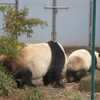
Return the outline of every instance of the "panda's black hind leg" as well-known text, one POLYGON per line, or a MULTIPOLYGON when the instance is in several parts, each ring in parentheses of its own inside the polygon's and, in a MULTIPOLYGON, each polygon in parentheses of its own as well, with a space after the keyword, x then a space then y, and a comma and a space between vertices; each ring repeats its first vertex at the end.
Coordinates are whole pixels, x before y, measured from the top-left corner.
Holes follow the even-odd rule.
POLYGON ((46 87, 50 82, 49 81, 49 79, 48 74, 47 73, 44 77, 43 75, 43 82, 46 87))
POLYGON ((18 89, 19 88, 23 88, 25 85, 30 86, 36 87, 36 85, 32 83, 32 74, 30 70, 24 70, 22 71, 17 73, 15 76, 16 81, 18 89))

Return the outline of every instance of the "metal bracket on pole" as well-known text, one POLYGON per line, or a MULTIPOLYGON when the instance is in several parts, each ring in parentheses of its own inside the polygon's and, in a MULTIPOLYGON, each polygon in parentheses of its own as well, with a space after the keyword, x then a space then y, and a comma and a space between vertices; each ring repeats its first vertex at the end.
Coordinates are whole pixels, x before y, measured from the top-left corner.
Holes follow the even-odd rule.
POLYGON ((57 6, 56 4, 56 0, 53 0, 52 2, 52 6, 44 6, 45 9, 52 9, 52 29, 51 36, 51 40, 56 41, 56 17, 57 9, 68 9, 68 7, 66 6, 57 6))
POLYGON ((44 6, 45 9, 68 9, 68 7, 66 6, 44 6))
POLYGON ((0 3, 0 5, 15 5, 15 3, 0 3))

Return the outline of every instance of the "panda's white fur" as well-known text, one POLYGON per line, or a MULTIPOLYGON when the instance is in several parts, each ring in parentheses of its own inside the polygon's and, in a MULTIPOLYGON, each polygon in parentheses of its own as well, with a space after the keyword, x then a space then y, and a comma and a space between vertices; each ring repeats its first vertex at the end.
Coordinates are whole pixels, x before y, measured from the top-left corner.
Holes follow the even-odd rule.
POLYGON ((91 55, 88 51, 84 49, 79 49, 81 50, 77 50, 70 54, 70 56, 68 58, 67 68, 74 71, 77 71, 81 69, 85 69, 88 70, 90 68, 91 64, 91 55))
MULTIPOLYGON (((52 56, 50 48, 48 44, 46 43, 39 43, 37 44, 27 44, 27 45, 24 49, 22 55, 23 56, 25 56, 24 59, 22 57, 22 61, 21 63, 24 65, 26 65, 26 67, 30 68, 31 72, 32 70, 32 74, 33 78, 32 76, 33 80, 35 78, 43 77, 47 72, 50 66, 48 65, 50 65, 52 56), (32 56, 33 55, 35 56, 32 56)), ((66 59, 66 61, 64 65, 64 67, 62 73, 66 73, 65 72, 67 68, 66 66, 67 62, 67 58, 66 55, 65 54, 66 59)), ((63 48, 60 43, 58 43, 62 50, 63 50, 64 54, 66 53, 65 52, 63 48)), ((20 62, 18 61, 19 59, 19 58, 18 59, 17 61, 20 62)), ((21 58, 20 60, 21 61, 21 58)))
MULTIPOLYGON (((28 45, 24 48, 22 56, 24 57, 22 58, 21 62, 22 60, 21 64, 26 66, 26 67, 30 68, 31 72, 32 70, 32 74, 33 78, 32 76, 33 80, 35 78, 41 77, 45 75, 49 68, 49 65, 51 61, 51 53, 49 45, 46 43, 41 43, 37 44, 26 44, 28 45)), ((19 62, 18 59, 17 61, 19 62)))
POLYGON ((96 60, 95 58, 96 62, 96 69, 99 70, 100 70, 100 53, 99 53, 95 51, 96 60))
MULTIPOLYGON (((25 79, 25 85, 30 85, 34 86, 35 85, 30 82, 27 81, 32 81, 32 79, 39 78, 39 77, 43 77, 44 84, 47 85, 50 83, 57 81, 56 82, 55 87, 56 85, 63 86, 60 83, 60 74, 66 71, 67 57, 63 48, 60 43, 52 41, 45 43, 30 44, 26 44, 26 45, 23 49, 21 53, 21 55, 15 57, 17 58, 13 59, 13 60, 6 56, 2 56, 0 57, 0 61, 4 61, 6 63, 5 65, 11 68, 11 70, 15 76, 16 79, 23 78, 23 80, 25 79), (24 78, 24 76, 27 78, 27 79, 24 78), (50 80, 49 82, 49 78, 51 78, 50 80), (53 58, 52 56, 53 54, 53 58), (29 76, 29 80, 28 78, 29 76), (52 76, 53 75, 55 76, 52 76)), ((24 84, 23 82, 22 87, 24 84)), ((18 85, 20 85, 19 82, 18 85)))
MULTIPOLYGON (((91 72, 92 58, 91 54, 92 53, 88 52, 92 50, 87 51, 89 50, 82 49, 78 49, 80 50, 76 50, 70 54, 68 58, 67 69, 67 76, 68 82, 77 82, 81 80, 81 78, 85 76, 87 71, 91 72)), ((95 51, 95 64, 96 68, 95 66, 96 69, 100 69, 100 54, 99 53, 95 51)))
POLYGON ((67 69, 67 65, 68 59, 64 49, 62 45, 58 42, 57 42, 61 48, 64 54, 65 58, 65 62, 64 67, 62 71, 62 75, 64 75, 65 74, 67 69))

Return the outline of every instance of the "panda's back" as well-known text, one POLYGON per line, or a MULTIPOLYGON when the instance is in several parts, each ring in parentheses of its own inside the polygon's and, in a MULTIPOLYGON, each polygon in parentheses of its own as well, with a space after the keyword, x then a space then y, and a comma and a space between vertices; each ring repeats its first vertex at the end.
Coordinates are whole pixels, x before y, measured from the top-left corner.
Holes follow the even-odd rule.
POLYGON ((68 60, 68 65, 67 63, 68 69, 71 69, 77 71, 81 69, 85 69, 88 70, 90 68, 91 64, 91 55, 90 54, 87 50, 83 49, 79 49, 81 50, 77 50, 72 53, 69 57, 68 60))

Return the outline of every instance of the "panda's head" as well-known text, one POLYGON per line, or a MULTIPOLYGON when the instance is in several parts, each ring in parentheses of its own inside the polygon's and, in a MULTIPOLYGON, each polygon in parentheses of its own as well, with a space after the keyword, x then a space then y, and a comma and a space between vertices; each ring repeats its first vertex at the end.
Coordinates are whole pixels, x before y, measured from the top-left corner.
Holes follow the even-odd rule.
POLYGON ((95 51, 96 60, 95 58, 96 62, 96 69, 100 70, 100 53, 99 53, 95 51))
POLYGON ((86 74, 90 69, 91 65, 91 55, 87 50, 83 49, 78 49, 80 50, 76 50, 69 55, 68 60, 67 66, 67 70, 66 74, 68 82, 79 82, 86 74))

